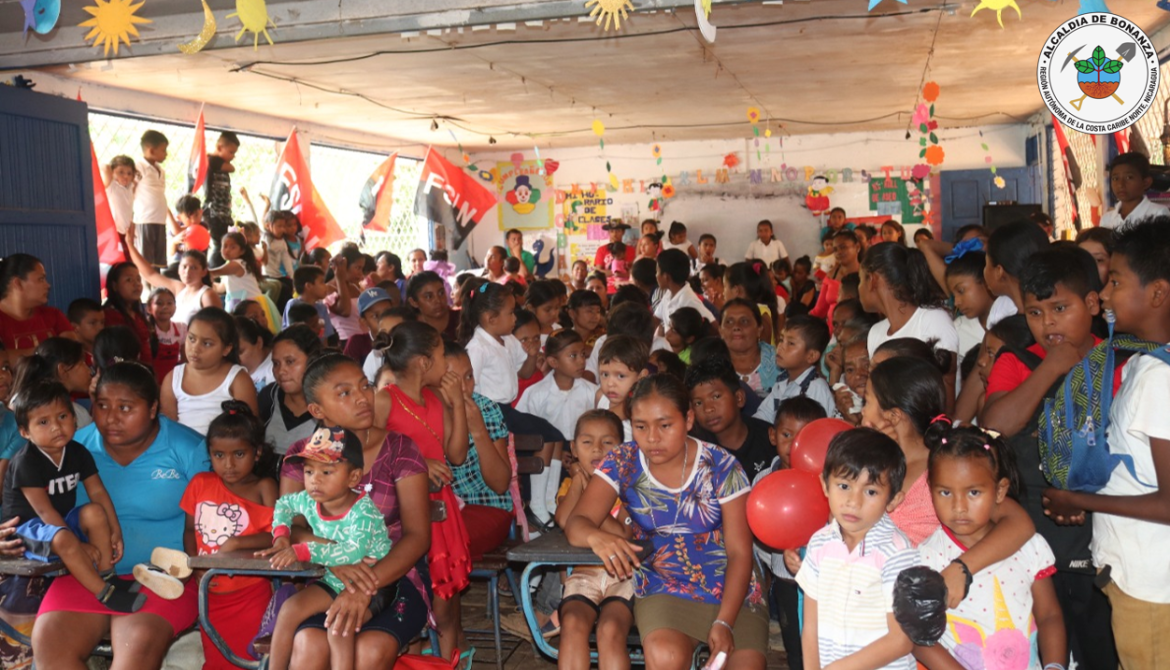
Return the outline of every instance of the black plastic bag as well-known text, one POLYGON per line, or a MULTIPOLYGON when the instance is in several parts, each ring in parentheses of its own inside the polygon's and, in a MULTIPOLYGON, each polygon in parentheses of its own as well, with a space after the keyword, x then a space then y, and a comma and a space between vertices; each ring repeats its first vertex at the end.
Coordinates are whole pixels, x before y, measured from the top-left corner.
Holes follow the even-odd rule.
POLYGON ((903 571, 897 576, 893 597, 894 616, 904 632, 916 646, 933 646, 944 634, 947 623, 946 585, 940 573, 925 566, 916 566, 903 571))

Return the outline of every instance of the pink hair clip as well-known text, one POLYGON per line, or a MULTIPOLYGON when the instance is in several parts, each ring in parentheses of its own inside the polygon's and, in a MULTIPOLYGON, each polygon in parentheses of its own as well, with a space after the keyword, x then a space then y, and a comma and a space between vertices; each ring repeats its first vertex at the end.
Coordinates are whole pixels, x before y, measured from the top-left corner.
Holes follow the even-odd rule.
POLYGON ((990 451, 990 446, 988 443, 984 443, 983 446, 984 449, 988 451, 990 451))

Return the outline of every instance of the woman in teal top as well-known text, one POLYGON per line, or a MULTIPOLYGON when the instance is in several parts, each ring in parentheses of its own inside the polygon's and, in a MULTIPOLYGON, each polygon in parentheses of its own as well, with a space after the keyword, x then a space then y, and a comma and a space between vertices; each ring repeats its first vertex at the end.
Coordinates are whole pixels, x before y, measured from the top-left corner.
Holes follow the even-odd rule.
MULTIPOLYGON (((210 470, 208 453, 202 437, 190 429, 158 415, 158 386, 152 369, 136 362, 121 362, 105 370, 97 386, 93 408, 93 424, 77 432, 74 439, 90 450, 117 511, 123 530, 124 555, 116 565, 118 575, 127 575, 136 563, 149 562, 151 551, 158 546, 182 550, 185 514, 178 505, 184 491, 194 475, 210 470)), ((173 638, 191 627, 197 616, 196 581, 190 580, 182 597, 166 601, 149 592, 146 605, 134 614, 116 615, 95 600, 76 597, 77 582, 71 576, 55 578, 41 605, 33 634, 33 651, 39 667, 72 667, 82 663, 107 632, 118 655, 133 659, 135 668, 159 668, 173 638)), ((89 502, 82 493, 77 505, 89 502)))

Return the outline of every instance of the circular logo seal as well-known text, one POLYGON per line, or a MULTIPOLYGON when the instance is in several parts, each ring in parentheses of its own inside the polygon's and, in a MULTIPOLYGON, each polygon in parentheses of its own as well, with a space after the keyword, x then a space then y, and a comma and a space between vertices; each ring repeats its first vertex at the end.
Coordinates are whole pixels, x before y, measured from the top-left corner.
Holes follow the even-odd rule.
POLYGON ((1143 116, 1155 101, 1159 85, 1159 61, 1151 41, 1139 27, 1121 16, 1109 13, 1088 13, 1072 18, 1052 32, 1042 48, 1037 67, 1037 76, 1040 93, 1047 107, 1062 124, 1079 131, 1092 134, 1108 134, 1127 128, 1143 116))

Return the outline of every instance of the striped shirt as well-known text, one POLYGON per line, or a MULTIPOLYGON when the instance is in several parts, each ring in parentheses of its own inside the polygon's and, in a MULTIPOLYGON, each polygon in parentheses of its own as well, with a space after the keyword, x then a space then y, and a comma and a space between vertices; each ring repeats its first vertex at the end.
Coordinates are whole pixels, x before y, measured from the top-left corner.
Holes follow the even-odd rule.
MULTIPOLYGON (((867 533, 865 539, 850 552, 835 520, 812 536, 796 580, 807 596, 817 602, 817 624, 819 659, 822 667, 856 653, 889 633, 887 615, 893 612, 893 592, 897 576, 902 570, 919 564, 919 554, 902 532, 898 530, 887 514, 883 516, 867 533)), ((893 670, 914 670, 916 666, 913 656, 908 655, 884 667, 893 670)))

